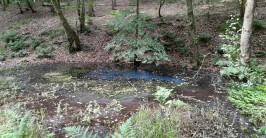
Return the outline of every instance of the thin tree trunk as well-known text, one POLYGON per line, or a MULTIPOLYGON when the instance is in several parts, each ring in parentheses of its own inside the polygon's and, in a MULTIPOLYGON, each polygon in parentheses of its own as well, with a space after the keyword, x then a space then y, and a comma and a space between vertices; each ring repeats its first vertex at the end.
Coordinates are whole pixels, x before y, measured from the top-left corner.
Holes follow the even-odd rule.
POLYGON ((159 11, 159 17, 162 17, 161 13, 161 9, 164 4, 165 4, 165 0, 160 0, 159 11))
POLYGON ((246 0, 239 0, 240 4, 240 10, 239 8, 240 12, 240 18, 243 19, 244 18, 245 10, 246 0))
MULTIPOLYGON (((136 18, 138 19, 136 19, 138 22, 140 14, 139 9, 139 4, 140 4, 139 0, 135 1, 137 2, 136 9, 136 18)), ((136 27, 136 31, 135 36, 136 40, 136 44, 138 47, 138 40, 137 40, 139 37, 139 27, 137 23, 136 27)), ((141 62, 137 61, 137 56, 135 53, 134 58, 134 68, 137 69, 140 63, 141 62)))
POLYGON ((91 17, 95 17, 93 5, 94 5, 94 1, 93 0, 89 0, 88 11, 88 16, 91 17))
POLYGON ((26 0, 27 5, 30 9, 32 12, 33 13, 35 13, 36 12, 31 5, 29 1, 30 0, 26 0))
POLYGON ((112 10, 115 10, 115 4, 114 0, 112 0, 112 10))
POLYGON ((195 61, 197 68, 200 64, 199 53, 199 49, 197 44, 196 43, 196 39, 197 35, 195 23, 193 9, 192 0, 186 0, 187 4, 187 12, 189 23, 189 29, 190 29, 189 33, 190 41, 190 45, 193 49, 193 53, 194 63, 195 61))
POLYGON ((86 30, 85 23, 85 0, 82 0, 81 11, 81 16, 80 21, 81 25, 80 26, 81 32, 82 32, 86 30))
POLYGON ((241 56, 240 54, 241 64, 246 65, 247 65, 250 58, 251 41, 252 29, 254 13, 255 5, 255 1, 253 0, 247 0, 247 4, 244 16, 244 20, 243 24, 241 37, 240 44, 241 56))
POLYGON ((72 53, 76 51, 82 50, 81 49, 81 47, 79 38, 77 34, 71 27, 64 16, 62 11, 60 7, 60 4, 58 0, 52 0, 52 3, 56 12, 59 17, 62 24, 66 33, 69 44, 68 49, 69 47, 69 52, 72 53))
POLYGON ((17 2, 17 5, 19 8, 21 15, 23 12, 23 11, 19 2, 17 0, 16 4, 17 2))

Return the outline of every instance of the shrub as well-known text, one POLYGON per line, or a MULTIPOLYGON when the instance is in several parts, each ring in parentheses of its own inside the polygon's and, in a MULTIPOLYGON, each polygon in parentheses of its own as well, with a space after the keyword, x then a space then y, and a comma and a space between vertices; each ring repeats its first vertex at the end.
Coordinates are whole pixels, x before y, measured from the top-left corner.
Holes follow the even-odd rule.
POLYGON ((200 35, 199 33, 198 40, 201 42, 205 42, 205 43, 210 41, 211 39, 211 34, 207 33, 201 33, 200 35))
POLYGON ((52 56, 53 48, 51 47, 46 46, 43 42, 42 44, 41 44, 37 47, 35 52, 38 58, 48 58, 52 56))
POLYGON ((265 29, 266 27, 266 22, 264 20, 254 19, 253 21, 253 25, 254 29, 265 29))
POLYGON ((29 42, 29 44, 30 48, 34 49, 43 43, 44 43, 44 40, 42 39, 31 39, 29 42))
POLYGON ((240 30, 236 30, 238 25, 238 20, 234 18, 230 18, 232 19, 227 22, 231 24, 230 26, 225 33, 225 34, 219 36, 226 42, 220 46, 220 50, 224 51, 223 52, 222 56, 223 58, 216 63, 221 66, 222 66, 222 68, 220 72, 222 76, 223 75, 232 76, 237 78, 242 81, 246 81, 248 86, 254 85, 258 83, 263 83, 264 79, 264 70, 266 66, 264 65, 257 65, 256 61, 253 59, 250 60, 249 66, 245 66, 240 63, 240 57, 239 59, 240 49, 240 30))
POLYGON ((0 61, 4 61, 6 57, 5 53, 3 47, 2 49, 0 45, 0 61))
POLYGON ((155 30, 155 26, 149 22, 149 18, 143 15, 141 15, 138 17, 127 12, 121 12, 115 17, 116 18, 107 24, 112 27, 113 27, 114 32, 118 32, 117 33, 114 37, 111 43, 110 42, 106 48, 105 46, 105 50, 111 51, 113 56, 113 60, 118 61, 116 60, 133 61, 140 61, 143 63, 154 63, 158 64, 161 61, 169 60, 163 45, 158 42, 158 37, 151 34, 159 34, 157 33, 152 33, 152 29, 153 31, 155 30), (135 36, 136 28, 138 28, 139 32, 139 36, 137 37, 135 36))
POLYGON ((15 53, 16 57, 18 56, 19 57, 25 57, 23 56, 27 55, 27 51, 23 49, 21 50, 19 50, 16 54, 15 53))
POLYGON ((4 42, 8 43, 12 42, 11 43, 16 41, 21 39, 20 38, 20 37, 17 32, 6 32, 8 33, 4 33, 1 37, 1 38, 4 42))
POLYGON ((219 30, 224 32, 228 30, 231 30, 232 28, 232 24, 233 22, 233 26, 236 28, 233 30, 237 30, 236 31, 241 29, 243 24, 243 20, 240 19, 233 15, 230 15, 230 19, 222 23, 218 26, 219 30))

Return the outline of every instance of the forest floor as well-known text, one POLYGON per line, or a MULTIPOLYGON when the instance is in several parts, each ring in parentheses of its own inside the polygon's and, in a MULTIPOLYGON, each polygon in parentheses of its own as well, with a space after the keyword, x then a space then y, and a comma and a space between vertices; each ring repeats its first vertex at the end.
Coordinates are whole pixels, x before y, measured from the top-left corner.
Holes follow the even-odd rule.
MULTIPOLYGON (((238 14, 237 8, 229 8, 228 4, 222 3, 216 5, 209 10, 210 14, 207 16, 208 6, 205 4, 197 5, 195 10, 197 30, 199 34, 207 34, 211 38, 206 42, 198 42, 203 58, 202 68, 199 70, 191 70, 193 67, 193 61, 188 43, 188 28, 186 18, 186 7, 183 3, 175 4, 168 4, 163 7, 161 19, 157 17, 158 9, 157 3, 151 2, 147 2, 141 5, 140 11, 153 17, 152 21, 159 26, 158 29, 181 40, 184 44, 185 52, 181 52, 176 49, 168 51, 170 61, 164 62, 160 66, 150 65, 142 65, 138 70, 152 70, 153 73, 160 74, 167 74, 171 76, 182 78, 187 83, 181 86, 173 83, 160 81, 124 80, 114 81, 98 80, 87 75, 96 70, 100 70, 107 67, 123 70, 132 70, 131 65, 126 63, 116 64, 112 63, 110 53, 104 51, 104 47, 111 41, 113 36, 109 32, 110 28, 105 25, 106 22, 112 19, 113 15, 109 1, 96 1, 95 11, 96 17, 91 18, 93 24, 88 32, 81 34, 80 37, 82 44, 82 51, 70 55, 67 51, 66 47, 67 43, 61 31, 60 22, 57 16, 52 15, 48 7, 42 7, 40 3, 35 5, 36 13, 26 11, 20 15, 15 5, 10 5, 5 12, 1 12, 0 19, 1 33, 9 31, 13 31, 26 38, 44 39, 47 46, 53 47, 52 58, 38 58, 34 51, 28 50, 26 56, 22 57, 9 58, 4 61, 0 61, 0 90, 2 93, 0 102, 1 108, 12 106, 18 102, 26 102, 19 109, 23 111, 28 110, 35 110, 38 116, 43 108, 46 113, 44 123, 49 131, 54 132, 58 138, 65 135, 63 128, 69 125, 79 125, 90 126, 95 130, 99 132, 99 137, 104 137, 112 132, 118 123, 123 121, 130 116, 132 112, 136 112, 141 106, 146 105, 151 107, 160 104, 152 98, 154 98, 153 94, 156 90, 156 86, 160 86, 173 89, 173 93, 169 99, 173 99, 177 98, 200 108, 206 107, 215 109, 219 113, 218 117, 229 119, 220 124, 232 123, 233 128, 232 131, 233 135, 238 134, 238 137, 250 137, 253 133, 245 133, 241 130, 243 126, 249 128, 254 131, 251 125, 246 126, 247 118, 238 113, 232 104, 226 100, 226 95, 224 85, 224 79, 218 74, 219 67, 213 65, 213 60, 217 57, 216 48, 223 43, 218 36, 222 33, 220 26, 229 18, 231 14, 238 14), (101 111, 94 114, 90 113, 90 119, 86 120, 85 115, 88 107, 92 106, 97 109, 98 104, 101 111), (55 34, 43 35, 49 33, 49 30, 55 34), (9 93, 5 93, 6 89, 9 93)), ((254 33, 252 40, 253 46, 253 57, 257 57, 260 64, 266 64, 266 33, 265 29, 257 29, 254 33), (262 51, 263 55, 257 56, 262 51)), ((73 27, 76 27, 77 15, 76 10, 65 10, 65 15, 73 27)), ((262 7, 257 7, 255 17, 265 21, 266 17, 264 12, 266 8, 262 7)), ((133 10, 135 6, 129 6, 123 1, 118 1, 117 10, 128 9, 133 10)), ((229 132, 221 132, 218 137, 230 136, 229 132)), ((206 133, 213 133, 213 128, 205 128, 206 133)), ((195 118, 196 123, 201 119, 195 118)), ((5 45, 0 43, 0 47, 5 45)), ((207 122, 211 124, 214 122, 207 122)))

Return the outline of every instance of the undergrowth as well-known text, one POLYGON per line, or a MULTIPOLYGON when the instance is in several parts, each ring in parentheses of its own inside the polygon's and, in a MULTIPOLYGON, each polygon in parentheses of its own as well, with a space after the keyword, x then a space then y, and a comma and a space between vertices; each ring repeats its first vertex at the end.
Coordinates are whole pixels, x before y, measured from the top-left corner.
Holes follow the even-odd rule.
POLYGON ((266 85, 258 85, 255 87, 232 87, 234 88, 229 90, 230 97, 229 95, 229 100, 233 102, 236 106, 238 108, 239 108, 242 113, 246 115, 250 116, 250 122, 258 126, 266 124, 266 85))

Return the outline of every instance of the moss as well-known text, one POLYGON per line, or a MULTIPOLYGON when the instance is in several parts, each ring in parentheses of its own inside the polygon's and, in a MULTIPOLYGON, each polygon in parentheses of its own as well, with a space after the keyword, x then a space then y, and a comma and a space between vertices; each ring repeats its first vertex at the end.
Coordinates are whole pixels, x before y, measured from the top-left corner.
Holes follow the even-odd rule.
POLYGON ((73 77, 69 75, 65 75, 61 73, 57 72, 50 72, 45 74, 42 76, 52 82, 59 82, 70 81, 72 78, 73 77))

